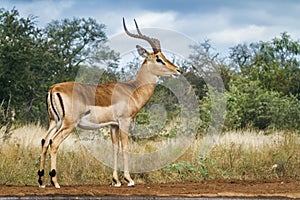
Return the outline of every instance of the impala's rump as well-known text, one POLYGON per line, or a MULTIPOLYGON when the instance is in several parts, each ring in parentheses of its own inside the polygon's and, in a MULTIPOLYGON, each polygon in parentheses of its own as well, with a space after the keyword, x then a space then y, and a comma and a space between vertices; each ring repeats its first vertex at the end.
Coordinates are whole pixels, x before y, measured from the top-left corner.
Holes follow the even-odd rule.
POLYGON ((48 113, 50 117, 50 121, 51 119, 55 119, 56 122, 59 123, 65 115, 65 109, 63 103, 62 97, 61 97, 60 93, 53 93, 50 88, 48 93, 47 102, 48 109, 48 113))

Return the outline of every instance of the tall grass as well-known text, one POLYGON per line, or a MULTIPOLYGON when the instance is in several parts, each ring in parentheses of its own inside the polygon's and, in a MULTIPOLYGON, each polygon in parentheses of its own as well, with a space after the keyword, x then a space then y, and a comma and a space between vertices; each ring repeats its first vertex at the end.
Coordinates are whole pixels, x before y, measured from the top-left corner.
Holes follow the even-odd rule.
MULTIPOLYGON (((142 174, 133 174, 133 177, 137 183, 157 183, 183 181, 199 181, 209 179, 260 179, 289 178, 300 179, 300 139, 299 134, 291 132, 279 131, 274 131, 268 134, 262 132, 246 131, 239 131, 237 132, 227 132, 222 134, 216 142, 216 144, 207 155, 201 155, 201 151, 203 138, 196 139, 186 152, 175 162, 166 166, 162 169, 142 174)), ((13 130, 11 138, 4 142, 0 141, 0 184, 29 185, 37 185, 37 172, 39 165, 40 141, 45 131, 45 129, 38 125, 28 125, 13 130)), ((73 136, 65 141, 61 146, 58 157, 58 166, 59 180, 62 185, 93 184, 111 184, 111 179, 112 169, 103 165, 89 154, 87 150, 81 146, 75 133, 73 136)), ((133 145, 132 150, 138 152, 156 149, 158 143, 152 140, 146 141, 146 140, 137 145, 133 145)), ((48 155, 46 170, 50 170, 48 155)))

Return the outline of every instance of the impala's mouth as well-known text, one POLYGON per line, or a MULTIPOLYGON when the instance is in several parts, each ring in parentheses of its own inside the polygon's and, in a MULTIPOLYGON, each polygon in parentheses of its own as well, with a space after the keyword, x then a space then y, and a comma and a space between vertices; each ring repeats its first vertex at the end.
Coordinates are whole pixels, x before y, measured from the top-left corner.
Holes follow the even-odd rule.
POLYGON ((172 77, 175 78, 179 76, 180 74, 181 76, 181 72, 178 68, 175 73, 172 74, 172 77))
MULTIPOLYGON (((175 73, 174 72, 171 76, 172 78, 176 78, 180 76, 182 74, 179 72, 175 73)), ((179 70, 178 69, 178 71, 179 71, 179 70)))

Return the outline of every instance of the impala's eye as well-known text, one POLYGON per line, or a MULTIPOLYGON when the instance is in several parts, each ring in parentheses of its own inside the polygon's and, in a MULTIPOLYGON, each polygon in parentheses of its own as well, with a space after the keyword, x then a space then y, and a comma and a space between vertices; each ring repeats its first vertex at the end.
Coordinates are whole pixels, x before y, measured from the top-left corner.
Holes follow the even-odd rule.
POLYGON ((162 59, 160 59, 157 55, 156 58, 156 62, 162 63, 164 66, 165 64, 162 59))

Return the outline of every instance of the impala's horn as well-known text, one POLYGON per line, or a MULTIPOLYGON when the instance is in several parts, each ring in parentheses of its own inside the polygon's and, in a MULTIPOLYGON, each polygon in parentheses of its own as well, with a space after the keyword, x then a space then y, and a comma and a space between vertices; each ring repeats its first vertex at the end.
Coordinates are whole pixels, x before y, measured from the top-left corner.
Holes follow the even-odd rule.
POLYGON ((150 44, 152 48, 154 53, 156 53, 161 52, 160 41, 158 39, 152 38, 142 34, 139 29, 137 23, 135 19, 134 20, 137 31, 138 34, 134 34, 129 32, 126 27, 125 23, 125 19, 123 17, 123 26, 126 33, 128 35, 131 37, 137 38, 145 40, 150 44))

